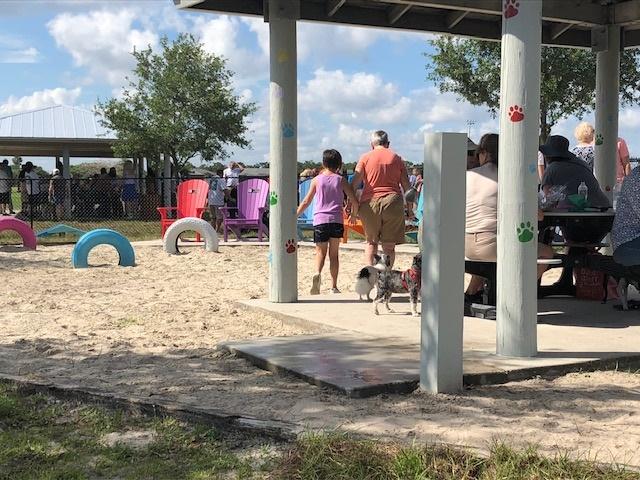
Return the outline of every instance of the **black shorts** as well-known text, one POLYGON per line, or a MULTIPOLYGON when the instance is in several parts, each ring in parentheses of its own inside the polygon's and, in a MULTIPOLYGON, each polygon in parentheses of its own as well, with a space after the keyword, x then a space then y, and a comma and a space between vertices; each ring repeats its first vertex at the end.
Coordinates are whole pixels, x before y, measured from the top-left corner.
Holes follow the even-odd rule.
POLYGON ((0 193, 0 204, 6 204, 10 203, 11 197, 11 193, 9 192, 5 192, 7 193, 0 193))
POLYGON ((330 238, 342 238, 344 231, 344 225, 341 223, 328 223, 324 224, 314 225, 314 243, 321 243, 328 242, 330 238))

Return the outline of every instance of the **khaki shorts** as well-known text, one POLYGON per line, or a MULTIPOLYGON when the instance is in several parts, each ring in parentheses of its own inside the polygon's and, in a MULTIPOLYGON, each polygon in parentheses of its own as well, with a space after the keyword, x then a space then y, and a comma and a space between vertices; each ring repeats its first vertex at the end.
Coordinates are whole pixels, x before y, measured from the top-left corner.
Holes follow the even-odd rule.
POLYGON ((495 262, 497 258, 497 238, 496 233, 490 232, 483 232, 479 233, 465 233, 465 257, 471 260, 485 261, 490 262, 495 262))
POLYGON ((364 228, 367 242, 372 243, 385 243, 402 244, 405 240, 405 222, 404 201, 401 195, 397 194, 390 194, 360 204, 359 217, 361 218, 364 228))

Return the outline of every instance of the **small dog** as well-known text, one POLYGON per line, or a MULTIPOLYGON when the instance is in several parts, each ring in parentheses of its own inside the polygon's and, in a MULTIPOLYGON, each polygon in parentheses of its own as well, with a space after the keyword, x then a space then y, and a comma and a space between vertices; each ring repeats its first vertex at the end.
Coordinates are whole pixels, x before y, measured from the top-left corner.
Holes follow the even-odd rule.
POLYGON ((379 273, 387 268, 383 262, 382 264, 382 257, 379 255, 374 255, 375 264, 372 266, 367 266, 361 269, 356 276, 355 292, 359 294, 359 300, 363 300, 363 295, 366 295, 367 301, 371 301, 370 294, 371 290, 376 286, 378 279, 379 273))
POLYGON ((378 308, 378 304, 384 302, 388 312, 394 312, 389 306, 389 302, 393 293, 409 293, 410 297, 412 314, 414 316, 419 316, 417 309, 417 303, 420 295, 421 287, 421 254, 414 256, 411 268, 405 271, 390 270, 390 260, 387 255, 383 255, 383 261, 387 268, 379 274, 377 285, 377 295, 374 301, 374 314, 379 315, 378 308))

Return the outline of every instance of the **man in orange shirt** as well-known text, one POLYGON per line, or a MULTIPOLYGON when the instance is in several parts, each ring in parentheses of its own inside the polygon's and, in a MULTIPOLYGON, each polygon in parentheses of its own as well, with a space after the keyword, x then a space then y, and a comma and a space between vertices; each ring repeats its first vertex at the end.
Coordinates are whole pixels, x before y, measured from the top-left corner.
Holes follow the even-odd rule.
POLYGON ((406 168, 401 158, 389 148, 390 143, 386 132, 380 130, 373 133, 371 137, 371 151, 364 154, 357 164, 351 184, 354 188, 364 181, 364 188, 361 195, 359 216, 363 222, 367 244, 365 250, 365 260, 369 265, 374 265, 374 257, 378 249, 378 244, 382 245, 383 252, 389 256, 392 264, 395 258, 395 245, 404 243, 405 231, 404 201, 401 188, 407 191, 410 185, 406 168))

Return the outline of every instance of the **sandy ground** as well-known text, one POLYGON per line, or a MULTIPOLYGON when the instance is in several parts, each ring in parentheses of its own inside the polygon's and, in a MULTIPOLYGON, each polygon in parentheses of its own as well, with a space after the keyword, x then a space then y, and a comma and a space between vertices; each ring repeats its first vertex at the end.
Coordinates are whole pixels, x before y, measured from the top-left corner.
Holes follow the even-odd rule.
MULTIPOLYGON (((574 374, 553 380, 540 379, 468 390, 458 396, 430 395, 420 392, 409 395, 387 395, 365 400, 351 400, 291 378, 272 375, 215 349, 219 341, 261 336, 314 333, 308 329, 287 326, 268 316, 236 309, 232 301, 267 295, 267 247, 222 247, 219 255, 192 248, 187 255, 169 256, 156 246, 136 246, 138 267, 117 268, 117 254, 109 247, 97 247, 89 258, 95 268, 74 271, 70 264, 71 246, 51 246, 32 252, 0 246, 0 326, 0 373, 96 389, 124 396, 161 402, 176 402, 229 413, 296 422, 307 427, 336 428, 412 441, 440 441, 485 448, 496 438, 512 444, 537 443, 546 453, 565 449, 577 455, 640 466, 640 375, 621 372, 574 374)), ((351 289, 351 277, 361 264, 362 252, 344 251, 341 256, 343 273, 338 286, 345 291, 351 289)), ((299 283, 306 294, 312 274, 312 249, 299 249, 299 283)), ((410 255, 403 254, 397 262, 408 267, 410 255)))

